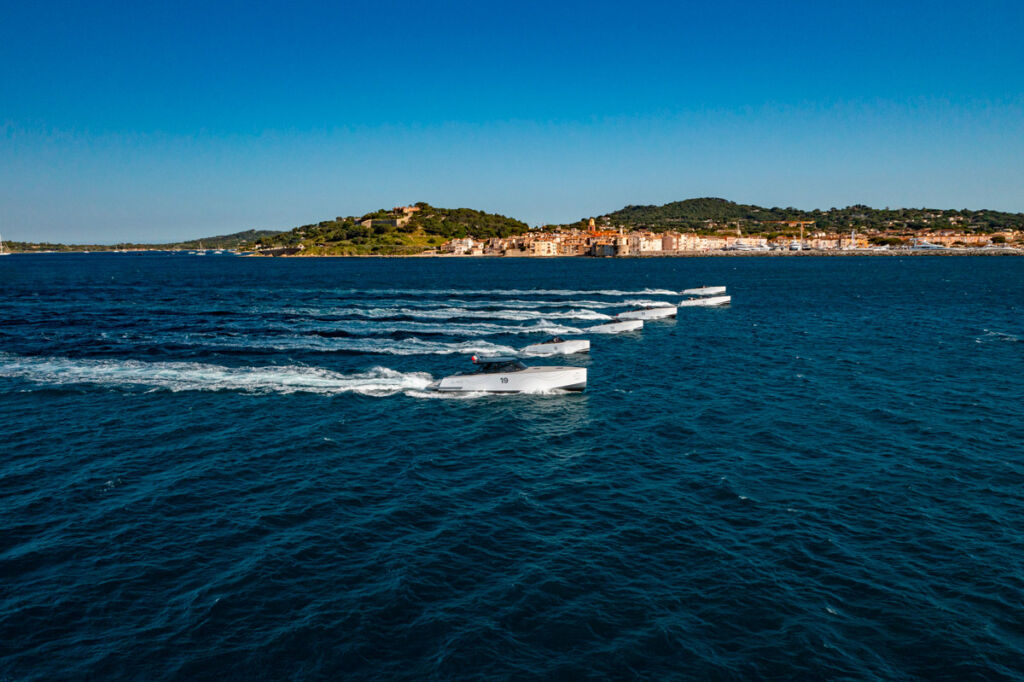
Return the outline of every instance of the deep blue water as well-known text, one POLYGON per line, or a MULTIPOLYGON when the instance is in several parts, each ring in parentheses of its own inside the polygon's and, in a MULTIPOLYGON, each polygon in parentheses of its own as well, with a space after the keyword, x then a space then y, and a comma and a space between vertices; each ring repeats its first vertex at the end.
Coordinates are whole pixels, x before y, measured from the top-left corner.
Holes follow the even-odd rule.
POLYGON ((1022 679, 1024 657, 1024 258, 915 257, 598 260, 259 259, 96 254, 0 258, 0 680, 121 679, 645 678, 1022 679), (727 284, 734 301, 728 309, 682 309, 678 320, 649 323, 642 333, 593 338, 590 357, 557 360, 590 368, 585 394, 440 398, 421 390, 431 379, 466 369, 470 352, 501 352, 595 323, 642 300, 679 301, 669 290, 727 284))

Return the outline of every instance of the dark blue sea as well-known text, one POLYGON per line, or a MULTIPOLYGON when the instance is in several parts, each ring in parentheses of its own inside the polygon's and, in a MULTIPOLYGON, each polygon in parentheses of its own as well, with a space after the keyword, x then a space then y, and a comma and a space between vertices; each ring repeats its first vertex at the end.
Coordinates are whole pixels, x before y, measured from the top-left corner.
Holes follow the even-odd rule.
POLYGON ((1024 259, 1009 257, 908 257, 647 259, 277 259, 145 254, 58 254, 0 257, 0 680, 525 679, 1023 679, 1024 667, 1024 259), (439 396, 424 389, 431 380, 470 368, 469 354, 507 353, 554 335, 568 336, 646 301, 679 302, 681 288, 726 284, 734 302, 725 309, 681 308, 678 319, 648 323, 641 333, 592 337, 591 355, 528 362, 587 366, 590 384, 583 394, 439 396))

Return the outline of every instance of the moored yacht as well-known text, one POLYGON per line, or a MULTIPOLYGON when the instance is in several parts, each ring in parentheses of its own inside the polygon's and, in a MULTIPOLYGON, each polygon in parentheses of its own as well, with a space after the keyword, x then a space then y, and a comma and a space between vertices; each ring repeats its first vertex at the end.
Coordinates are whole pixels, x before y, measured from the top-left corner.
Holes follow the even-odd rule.
POLYGON ((475 356, 471 359, 477 367, 476 371, 452 375, 430 384, 427 389, 442 392, 539 393, 553 391, 582 391, 586 388, 587 378, 587 368, 546 366, 528 367, 516 358, 505 356, 481 358, 475 356))

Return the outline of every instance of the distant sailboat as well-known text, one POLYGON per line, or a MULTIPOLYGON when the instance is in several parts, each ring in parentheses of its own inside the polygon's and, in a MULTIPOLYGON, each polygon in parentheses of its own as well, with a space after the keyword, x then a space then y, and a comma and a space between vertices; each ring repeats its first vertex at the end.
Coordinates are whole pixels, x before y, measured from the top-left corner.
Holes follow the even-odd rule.
POLYGON ((0 256, 3 256, 10 255, 10 252, 6 251, 5 251, 2 240, 2 237, 0 237, 0 256))

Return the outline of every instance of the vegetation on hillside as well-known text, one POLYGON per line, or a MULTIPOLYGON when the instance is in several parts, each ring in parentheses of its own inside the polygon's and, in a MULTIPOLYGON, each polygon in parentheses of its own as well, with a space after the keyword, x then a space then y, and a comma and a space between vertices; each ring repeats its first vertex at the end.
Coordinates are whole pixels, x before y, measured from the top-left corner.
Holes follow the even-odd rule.
POLYGON ((775 223, 778 221, 804 221, 814 223, 807 228, 823 231, 870 230, 886 231, 949 230, 984 233, 1024 229, 1024 214, 988 210, 911 208, 893 209, 876 209, 863 205, 807 211, 794 208, 764 207, 737 203, 718 198, 698 198, 656 206, 630 206, 597 218, 600 224, 636 229, 689 231, 705 233, 738 228, 745 233, 791 233, 799 229, 775 223))
POLYGON ((289 231, 261 239, 260 246, 265 249, 301 247, 306 254, 326 254, 349 255, 365 254, 398 255, 416 253, 435 248, 450 239, 470 236, 480 239, 509 236, 526 232, 530 228, 521 221, 501 215, 465 208, 450 209, 434 207, 424 202, 414 204, 418 210, 407 214, 400 211, 379 210, 362 216, 338 217, 333 220, 300 226, 289 231))
MULTIPOLYGON (((1024 230, 1024 214, 988 210, 908 208, 900 209, 876 209, 863 205, 807 211, 790 207, 784 208, 740 204, 720 198, 697 198, 660 205, 630 205, 595 219, 600 228, 644 229, 659 232, 670 230, 703 234, 728 233, 773 237, 798 234, 801 227, 784 223, 802 221, 804 230, 834 232, 854 230, 871 235, 873 244, 903 244, 916 232, 946 230, 984 234, 1012 230, 1024 230)), ((186 249, 256 249, 279 253, 293 249, 309 255, 409 255, 433 250, 452 238, 472 237, 478 239, 519 235, 530 230, 524 221, 468 208, 438 208, 422 202, 415 204, 415 210, 383 209, 360 216, 351 216, 299 226, 288 231, 251 230, 195 240, 163 244, 70 245, 43 243, 5 242, 9 251, 84 251, 186 249)), ((546 228, 587 228, 588 219, 576 223, 546 228)), ((1001 243, 1006 240, 996 235, 992 242, 1001 243)))

